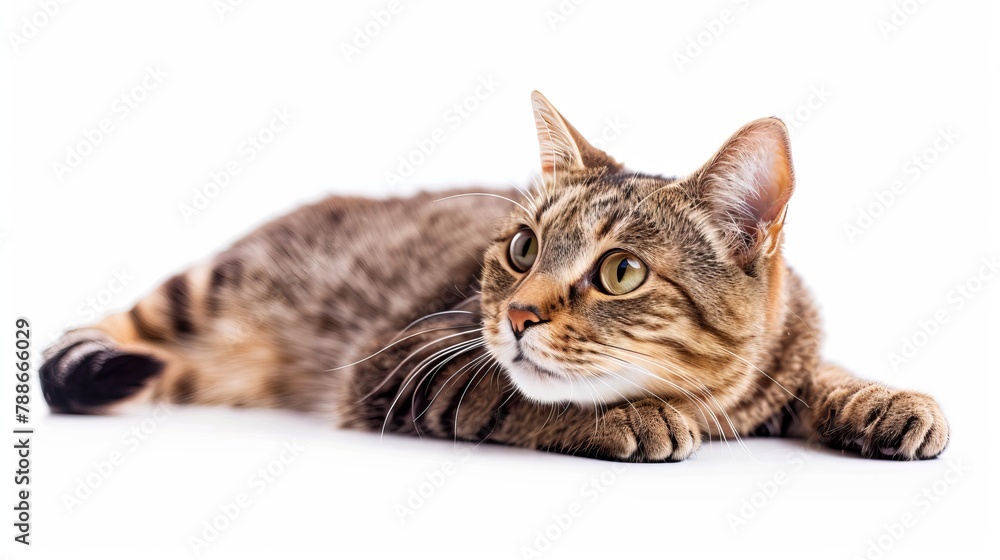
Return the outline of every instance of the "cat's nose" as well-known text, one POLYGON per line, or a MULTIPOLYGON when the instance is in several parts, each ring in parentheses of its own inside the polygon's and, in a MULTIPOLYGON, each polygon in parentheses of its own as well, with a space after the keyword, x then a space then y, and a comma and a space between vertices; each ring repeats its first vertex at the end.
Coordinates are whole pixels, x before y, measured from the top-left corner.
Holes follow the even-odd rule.
POLYGON ((515 304, 509 304, 507 312, 515 337, 519 338, 527 328, 545 322, 538 314, 534 306, 530 306, 515 304))

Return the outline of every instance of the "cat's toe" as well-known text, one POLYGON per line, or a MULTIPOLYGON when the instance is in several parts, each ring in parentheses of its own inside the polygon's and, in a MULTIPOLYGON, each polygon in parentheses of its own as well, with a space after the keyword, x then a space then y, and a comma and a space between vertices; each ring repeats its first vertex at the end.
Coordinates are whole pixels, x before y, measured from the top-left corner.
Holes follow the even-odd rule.
POLYGON ((893 455, 905 459, 923 459, 937 457, 947 445, 949 433, 947 421, 939 405, 928 395, 907 391, 901 391, 896 394, 886 420, 874 436, 885 441, 899 442, 897 452, 893 455))
POLYGON ((636 435, 630 427, 626 413, 620 409, 610 409, 593 426, 587 443, 580 451, 583 455, 601 459, 617 461, 629 461, 636 453, 639 447, 636 435))
POLYGON ((691 428, 685 417, 674 408, 658 400, 647 400, 634 403, 624 410, 629 416, 629 424, 635 433, 638 446, 633 460, 643 462, 681 461, 689 457, 700 444, 700 438, 697 432, 691 428))

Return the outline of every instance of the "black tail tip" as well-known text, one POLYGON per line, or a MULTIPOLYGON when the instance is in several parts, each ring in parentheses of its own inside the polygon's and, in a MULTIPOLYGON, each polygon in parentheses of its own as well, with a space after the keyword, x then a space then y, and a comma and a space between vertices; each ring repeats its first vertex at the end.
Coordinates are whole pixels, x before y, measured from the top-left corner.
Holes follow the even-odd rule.
POLYGON ((86 338, 67 336, 46 352, 47 358, 38 371, 43 394, 53 413, 90 414, 99 412, 102 407, 115 403, 135 394, 152 378, 163 370, 164 364, 152 356, 122 352, 112 340, 101 333, 90 332, 86 338))

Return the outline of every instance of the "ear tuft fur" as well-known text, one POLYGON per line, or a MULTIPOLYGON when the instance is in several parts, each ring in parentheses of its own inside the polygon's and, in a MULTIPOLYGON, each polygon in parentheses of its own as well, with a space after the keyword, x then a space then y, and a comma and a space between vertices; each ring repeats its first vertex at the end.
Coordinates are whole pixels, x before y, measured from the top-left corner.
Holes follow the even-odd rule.
POLYGON ((698 194, 707 200, 730 248, 733 256, 741 266, 746 267, 762 254, 770 254, 777 250, 788 203, 794 189, 794 178, 787 130, 783 122, 776 118, 764 118, 749 123, 734 134, 698 174, 698 194))
POLYGON ((533 91, 531 97, 540 147, 543 174, 548 174, 596 168, 607 168, 616 171, 623 167, 607 154, 588 143, 578 131, 570 125, 554 107, 540 92, 533 91))

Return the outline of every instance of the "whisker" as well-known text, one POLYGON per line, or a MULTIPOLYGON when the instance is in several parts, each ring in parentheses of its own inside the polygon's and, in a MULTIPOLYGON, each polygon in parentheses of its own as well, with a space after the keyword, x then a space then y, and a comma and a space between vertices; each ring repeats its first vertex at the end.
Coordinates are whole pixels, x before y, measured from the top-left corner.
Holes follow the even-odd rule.
MULTIPOLYGON (((667 401, 650 390, 638 384, 624 376, 613 371, 599 366, 595 366, 603 372, 632 385, 642 391, 666 405, 671 406, 667 401)), ((695 395, 688 392, 686 396, 695 406, 701 416, 707 431, 711 436, 710 426, 704 410, 708 407, 702 400, 695 395)), ((615 357, 605 354, 607 356, 616 359, 615 357)), ((714 418, 717 424, 719 419, 714 418)), ((682 388, 678 388, 683 391, 687 391, 682 388)), ((708 410, 711 415, 711 408, 708 410)), ((630 368, 632 366, 626 363, 630 368)))
POLYGON ((525 199, 525 200, 535 213, 537 213, 537 207, 533 199, 527 191, 523 190, 520 186, 513 182, 510 182, 510 185, 518 191, 525 199))
MULTIPOLYGON (((600 353, 603 355, 613 359, 626 366, 634 369, 639 373, 649 376, 658 381, 666 382, 676 389, 680 391, 688 397, 696 400, 704 406, 711 412, 711 408, 699 397, 686 388, 670 380, 654 374, 627 361, 607 353, 600 353)), ((721 405, 708 388, 702 383, 696 382, 702 386, 700 390, 705 396, 714 400, 717 406, 722 409, 721 405)), ((653 361, 643 359, 641 353, 630 351, 639 355, 639 359, 655 366, 667 368, 666 366, 653 361)), ((718 421, 716 415, 712 413, 713 418, 720 432, 723 432, 721 425, 718 421)), ((604 346, 614 347, 609 344, 604 346)), ((629 351, 626 348, 621 350, 629 351)))
MULTIPOLYGON (((468 346, 462 348, 460 352, 454 353, 439 361, 437 365, 427 371, 414 388, 411 395, 411 407, 415 412, 416 400, 417 396, 420 392, 420 387, 425 385, 424 394, 426 396, 432 388, 433 381, 437 374, 455 358, 460 354, 483 347, 485 342, 477 342, 476 344, 468 346)), ((489 351, 484 351, 475 356, 448 377, 428 403, 423 411, 413 417, 414 421, 418 420, 431 406, 440 394, 452 380, 483 360, 488 358, 489 351)))
POLYGON ((606 386, 617 394, 622 398, 624 402, 628 403, 638 415, 638 410, 631 401, 632 400, 627 399, 624 395, 604 380, 601 375, 595 375, 594 378, 595 379, 602 382, 606 386))
MULTIPOLYGON (((454 421, 454 440, 457 444, 458 439, 459 417, 460 408, 463 401, 472 384, 472 381, 480 371, 478 369, 477 372, 473 374, 459 398, 458 404, 456 406, 454 421)), ((477 388, 479 383, 477 381, 477 388)), ((483 378, 485 378, 484 374, 483 378)), ((482 378, 480 380, 481 383, 482 378)))
POLYGON ((389 372, 381 382, 367 394, 360 398, 358 402, 362 402, 374 394, 399 371, 402 366, 413 357, 417 355, 425 349, 446 339, 482 331, 482 329, 478 328, 442 337, 428 343, 411 353, 398 364, 393 370, 389 372))
POLYGON ((782 302, 786 310, 799 320, 806 329, 810 337, 814 342, 818 342, 818 337, 811 327, 796 313, 790 307, 787 302, 782 302))
POLYGON ((474 312, 461 310, 446 310, 444 311, 436 312, 425 315, 413 321, 400 331, 399 335, 411 328, 415 325, 425 320, 438 316, 449 314, 475 314, 474 312))
MULTIPOLYGON (((476 327, 476 324, 464 324, 442 327, 438 327, 413 333, 401 339, 392 342, 376 352, 366 357, 351 363, 326 370, 324 371, 331 372, 347 368, 364 362, 378 355, 392 347, 410 338, 431 332, 461 328, 467 328, 476 327)), ((399 333, 405 332, 405 329, 399 333)))
MULTIPOLYGON (((396 395, 387 410, 386 416, 380 434, 380 442, 383 437, 392 411, 409 384, 416 376, 419 372, 422 365, 428 363, 428 361, 434 359, 434 356, 443 355, 447 356, 446 361, 449 361, 455 357, 469 350, 476 348, 481 341, 483 337, 478 337, 469 341, 463 341, 444 350, 436 352, 432 357, 426 359, 406 376, 405 380, 398 390, 396 395)), ((405 359, 408 359, 415 354, 412 354, 405 359)), ((394 373, 399 367, 398 365, 394 373)))
POLYGON ((724 351, 735 357, 753 368, 773 382, 783 390, 790 396, 800 402, 808 408, 810 408, 808 404, 796 395, 791 392, 768 374, 741 356, 728 350, 728 349, 723 348, 724 351))
MULTIPOLYGON (((505 400, 498 405, 497 410, 501 409, 517 394, 517 390, 515 389, 510 391, 510 393, 505 400)), ((477 447, 489 439, 499 425, 498 421, 477 445, 475 446, 477 447)), ((495 362, 491 369, 493 371, 492 376, 495 378, 500 366, 499 362, 495 362)))
MULTIPOLYGON (((435 352, 420 362, 415 366, 404 376, 404 380, 412 379, 427 367, 431 367, 435 360, 440 359, 437 364, 433 366, 429 373, 434 375, 439 371, 453 359, 464 352, 481 347, 485 344, 483 337, 477 337, 466 341, 462 341, 435 352)), ((421 384, 427 377, 426 375, 421 380, 421 384)))
MULTIPOLYGON (((448 378, 429 401, 424 410, 414 417, 414 421, 423 416, 430 408, 437 398, 451 381, 464 372, 479 364, 486 365, 492 357, 488 350, 479 354, 452 374, 448 378)), ((417 391, 414 391, 413 402, 415 402, 417 391)), ((416 386, 419 388, 423 381, 416 386)), ((442 365, 448 364, 445 361, 442 365)))
POLYGON ((519 207, 529 216, 533 215, 529 210, 519 203, 505 196, 493 193, 464 193, 450 196, 435 200, 434 202, 438 202, 456 198, 471 196, 482 196, 498 198, 509 202, 519 207))
MULTIPOLYGON (((713 401, 729 427, 738 443, 751 457, 752 453, 743 440, 731 419, 726 410, 707 386, 698 379, 679 368, 672 368, 665 364, 659 364, 659 366, 671 373, 679 376, 684 380, 701 386, 700 391, 713 401)), ((725 439, 725 431, 719 426, 720 435, 725 439)))
POLYGON ((597 406, 595 408, 595 428, 594 435, 596 436, 599 430, 599 423, 600 417, 607 412, 607 407, 605 402, 591 382, 585 377, 579 378, 584 382, 597 406))
MULTIPOLYGON (((384 431, 395 405, 402 396, 410 382, 417 377, 424 367, 432 363, 437 359, 443 357, 442 364, 445 363, 464 352, 478 347, 481 337, 475 339, 464 341, 449 346, 434 353, 420 362, 405 375, 396 393, 392 402, 387 410, 385 419, 382 430, 382 434, 384 437, 384 431)), ((396 370, 403 364, 401 363, 386 379, 391 378, 396 370)), ((411 357, 416 354, 407 355, 407 360, 411 357)), ((419 382, 418 385, 414 390, 419 390, 419 382)), ((437 367, 441 367, 440 363, 437 367)), ((424 382, 422 378, 420 382, 424 382)), ((384 384, 386 380, 381 383, 384 384)))
MULTIPOLYGON (((710 414, 721 436, 725 441, 725 434, 716 414, 712 411, 710 406, 702 399, 686 388, 670 380, 656 375, 649 371, 609 354, 602 354, 615 360, 641 374, 646 375, 656 380, 667 383, 679 391, 694 404, 698 407, 700 413, 705 424, 706 430, 711 437, 710 425, 707 418, 704 413, 705 409, 710 414)), ((628 379, 611 371, 606 371, 646 391, 665 404, 670 404, 661 397, 628 379)), ((710 392, 706 396, 713 398, 710 392)))
MULTIPOLYGON (((678 368, 672 368, 666 364, 644 359, 643 356, 648 356, 640 352, 607 344, 602 345, 634 354, 641 360, 679 376, 684 380, 700 385, 703 389, 699 389, 715 402, 717 408, 730 428, 738 444, 752 457, 752 453, 746 445, 725 409, 707 386, 702 382, 678 368)), ((656 379, 670 384, 683 392, 687 390, 669 380, 640 368, 637 371, 651 376, 656 379)), ((727 442, 725 433, 718 421, 716 415, 712 413, 721 437, 727 442)), ((635 366, 629 362, 623 361, 627 364, 635 366)), ((686 394, 691 394, 688 390, 686 394)))

